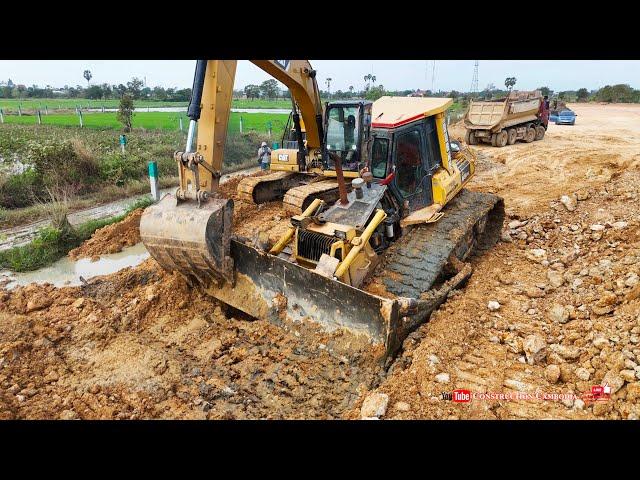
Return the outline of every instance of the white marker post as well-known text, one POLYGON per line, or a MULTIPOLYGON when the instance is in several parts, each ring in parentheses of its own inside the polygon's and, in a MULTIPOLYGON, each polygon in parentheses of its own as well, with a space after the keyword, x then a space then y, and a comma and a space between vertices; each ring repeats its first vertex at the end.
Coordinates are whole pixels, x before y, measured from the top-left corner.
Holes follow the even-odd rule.
POLYGON ((38 110, 37 111, 38 124, 41 125, 42 123, 41 116, 41 112, 42 111, 38 110))
POLYGON ((148 163, 149 181, 150 179, 151 193, 152 197, 156 202, 160 200, 160 193, 158 176, 157 165, 157 161, 149 161, 148 163))
POLYGON ((3 124, 4 122, 4 113, 2 109, 0 109, 0 123, 3 124))
POLYGON ((80 128, 83 128, 83 118, 81 110, 78 110, 79 120, 80 128))
POLYGON ((18 108, 19 114, 19 116, 23 116, 22 115, 21 105, 19 104, 18 108))
POLYGON ((179 128, 180 132, 183 132, 183 122, 182 117, 179 117, 179 128))
POLYGON ((46 106, 45 104, 45 114, 48 115, 49 115, 48 108, 47 104, 46 106))
POLYGON ((243 123, 242 116, 240 116, 239 125, 239 130, 242 135, 243 132, 243 123))

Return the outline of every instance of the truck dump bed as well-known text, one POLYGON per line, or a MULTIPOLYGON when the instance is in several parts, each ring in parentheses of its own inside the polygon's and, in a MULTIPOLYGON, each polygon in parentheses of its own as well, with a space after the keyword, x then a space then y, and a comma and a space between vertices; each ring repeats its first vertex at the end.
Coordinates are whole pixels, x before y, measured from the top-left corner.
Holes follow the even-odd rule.
POLYGON ((476 129, 497 131, 524 122, 536 120, 542 96, 539 90, 532 92, 510 92, 506 98, 488 101, 484 100, 472 100, 468 110, 464 118, 465 127, 469 129, 476 129))

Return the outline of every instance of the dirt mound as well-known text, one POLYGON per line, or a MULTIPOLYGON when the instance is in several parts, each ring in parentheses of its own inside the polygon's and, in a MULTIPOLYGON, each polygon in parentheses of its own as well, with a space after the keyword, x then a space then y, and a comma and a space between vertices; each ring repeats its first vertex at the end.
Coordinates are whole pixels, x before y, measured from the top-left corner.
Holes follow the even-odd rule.
POLYGON ((49 285, 18 288, 10 293, 0 293, 0 418, 310 418, 337 418, 354 403, 359 393, 379 379, 380 369, 365 349, 347 357, 341 347, 344 337, 329 335, 297 325, 282 328, 263 321, 250 321, 225 314, 221 306, 210 298, 189 288, 181 277, 163 272, 150 258, 138 267, 95 279, 83 287, 58 289, 49 285))
MULTIPOLYGON (((390 395, 388 418, 584 418, 601 417, 615 419, 640 417, 640 215, 625 205, 639 201, 637 186, 640 182, 640 172, 630 170, 605 187, 581 190, 573 212, 557 200, 543 213, 510 218, 512 243, 501 243, 492 251, 474 262, 475 270, 466 288, 455 295, 433 315, 431 321, 406 338, 402 356, 396 360, 387 378, 376 392, 390 395), (487 398, 473 400, 470 404, 452 402, 441 394, 464 388, 479 394, 499 393, 535 397, 518 400, 487 398), (612 386, 611 400, 604 402, 588 401, 592 385, 612 386), (499 302, 497 307, 489 308, 489 302, 499 302)), ((360 402, 349 414, 351 418, 360 418, 360 402)))
POLYGON ((123 248, 135 245, 141 241, 139 229, 140 219, 144 209, 140 208, 132 212, 124 219, 118 223, 112 224, 96 230, 90 239, 85 242, 80 246, 70 251, 68 255, 75 260, 82 258, 88 257, 95 261, 98 260, 100 255, 121 252, 123 248))

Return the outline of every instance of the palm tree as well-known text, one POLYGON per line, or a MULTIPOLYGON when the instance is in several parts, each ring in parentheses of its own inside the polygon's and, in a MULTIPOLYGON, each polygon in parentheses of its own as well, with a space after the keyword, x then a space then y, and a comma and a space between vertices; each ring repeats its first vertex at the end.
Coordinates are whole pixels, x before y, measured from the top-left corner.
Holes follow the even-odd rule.
POLYGON ((375 83, 377 79, 376 80, 376 76, 372 75, 370 75, 372 83, 374 84, 374 88, 375 87, 375 83))
POLYGON ((349 86, 350 96, 353 97, 353 92, 354 88, 353 85, 351 85, 349 86))
POLYGON ((328 96, 330 97, 330 84, 332 80, 332 78, 327 78, 326 80, 328 96))
POLYGON ((371 80, 372 76, 371 74, 368 74, 364 76, 365 86, 365 90, 368 91, 370 87, 369 81, 371 80))
POLYGON ((507 77, 505 80, 505 86, 511 91, 513 87, 516 83, 516 77, 507 77))
POLYGON ((83 72, 83 76, 87 81, 89 86, 90 79, 92 78, 92 74, 90 70, 86 70, 83 72))

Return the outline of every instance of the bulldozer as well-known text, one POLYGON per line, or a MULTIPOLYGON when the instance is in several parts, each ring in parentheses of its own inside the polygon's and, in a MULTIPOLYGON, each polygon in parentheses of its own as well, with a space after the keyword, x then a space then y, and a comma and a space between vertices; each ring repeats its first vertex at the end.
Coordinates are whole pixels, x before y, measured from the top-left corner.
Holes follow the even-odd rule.
MULTIPOLYGON (((273 150, 269 169, 270 173, 266 175, 245 177, 238 185, 237 190, 239 198, 245 201, 258 204, 282 199, 285 210, 291 214, 299 214, 316 198, 329 202, 336 201, 338 194, 338 188, 335 169, 327 156, 323 144, 324 138, 324 119, 329 119, 329 127, 335 126, 335 122, 343 112, 347 112, 346 116, 340 116, 341 122, 348 122, 356 137, 361 136, 364 118, 371 114, 371 102, 331 102, 325 106, 321 103, 316 77, 316 72, 307 60, 256 61, 251 61, 288 87, 291 93, 292 111, 285 128, 286 142, 283 135, 282 148, 273 150)), ((366 162, 359 149, 349 152, 349 162, 345 162, 343 173, 346 178, 356 178, 366 162)), ((331 151, 331 144, 327 150, 331 151)))
MULTIPOLYGON (((283 322, 312 322, 329 331, 345 330, 380 348, 382 360, 392 357, 402 345, 403 339, 435 310, 453 290, 463 285, 472 273, 468 258, 493 246, 500 235, 504 218, 503 199, 495 195, 465 189, 476 169, 475 158, 448 138, 446 112, 453 102, 450 98, 382 97, 372 104, 362 101, 327 106, 322 123, 319 156, 335 170, 339 197, 334 203, 315 197, 301 213, 291 217, 288 231, 271 246, 232 234, 233 200, 222 198, 216 190, 222 159, 235 62, 210 60, 206 67, 196 151, 175 153, 181 180, 175 195, 168 195, 145 210, 140 223, 141 238, 153 258, 166 270, 179 272, 193 288, 202 288, 211 296, 249 315, 279 324, 283 322), (356 150, 367 161, 361 175, 352 179, 349 192, 342 166, 356 150), (354 106, 371 115, 362 115, 360 134, 355 136, 350 119, 354 106)), ((192 103, 200 101, 194 89, 192 103)))

